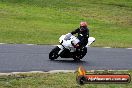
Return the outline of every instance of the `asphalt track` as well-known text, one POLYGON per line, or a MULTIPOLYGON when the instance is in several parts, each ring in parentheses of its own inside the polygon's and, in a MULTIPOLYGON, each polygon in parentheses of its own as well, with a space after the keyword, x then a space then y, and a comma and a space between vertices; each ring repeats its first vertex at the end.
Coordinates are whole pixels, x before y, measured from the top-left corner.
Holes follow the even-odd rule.
POLYGON ((118 48, 98 48, 88 47, 88 52, 86 56, 79 62, 74 62, 72 58, 58 58, 58 59, 54 61, 50 61, 48 58, 48 55, 54 46, 46 45, 34 45, 16 44, 1 44, 0 47, 0 72, 20 72, 37 71, 41 71, 60 70, 76 70, 78 66, 82 65, 86 70, 125 70, 132 69, 132 49, 118 48))

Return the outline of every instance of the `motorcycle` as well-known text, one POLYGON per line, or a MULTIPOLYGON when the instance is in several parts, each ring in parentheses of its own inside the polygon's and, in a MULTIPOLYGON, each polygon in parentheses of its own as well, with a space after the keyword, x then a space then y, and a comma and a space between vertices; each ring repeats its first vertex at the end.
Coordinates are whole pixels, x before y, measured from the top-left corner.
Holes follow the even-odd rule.
POLYGON ((87 51, 87 47, 92 44, 95 40, 95 38, 93 37, 89 37, 88 40, 88 44, 85 46, 78 49, 75 47, 79 43, 79 39, 73 35, 72 35, 67 39, 65 39, 66 35, 62 35, 59 39, 59 43, 61 44, 58 45, 54 48, 53 48, 49 54, 49 58, 50 60, 54 60, 58 58, 60 56, 62 58, 72 58, 76 61, 78 61, 84 57, 86 55, 87 51))

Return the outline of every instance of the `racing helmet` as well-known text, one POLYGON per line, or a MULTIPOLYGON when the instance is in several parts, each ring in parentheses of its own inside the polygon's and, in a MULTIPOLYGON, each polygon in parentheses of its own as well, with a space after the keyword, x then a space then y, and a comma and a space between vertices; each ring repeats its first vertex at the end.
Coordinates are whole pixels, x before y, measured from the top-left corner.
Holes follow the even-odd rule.
POLYGON ((87 22, 80 22, 80 27, 87 27, 87 22))

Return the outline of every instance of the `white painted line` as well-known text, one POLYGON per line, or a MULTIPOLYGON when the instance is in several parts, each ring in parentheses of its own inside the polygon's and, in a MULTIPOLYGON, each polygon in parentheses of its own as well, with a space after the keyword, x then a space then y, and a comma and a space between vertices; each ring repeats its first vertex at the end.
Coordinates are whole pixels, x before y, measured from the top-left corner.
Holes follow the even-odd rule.
MULTIPOLYGON (((70 73, 68 72, 75 73, 77 71, 75 70, 52 70, 50 71, 46 72, 48 71, 44 72, 46 71, 36 71, 22 72, 18 72, 4 73, 0 73, 0 76, 4 75, 8 75, 21 74, 34 73, 61 73, 59 72, 66 73, 70 73)), ((106 71, 104 70, 88 70, 85 72, 93 72, 94 73, 96 71, 106 71)), ((121 71, 128 72, 130 70, 106 70, 109 71, 121 71)))
POLYGON ((132 48, 125 48, 128 49, 132 49, 132 48))
POLYGON ((7 44, 5 43, 0 43, 1 44, 7 44))
POLYGON ((121 71, 126 72, 130 70, 107 70, 110 71, 121 71))
POLYGON ((36 45, 34 44, 25 44, 28 45, 36 45))
POLYGON ((54 46, 59 46, 57 45, 51 45, 54 46))
POLYGON ((11 74, 12 73, 0 73, 0 76, 6 75, 7 76, 11 74))
POLYGON ((70 72, 74 73, 76 71, 74 70, 51 70, 53 71, 49 71, 49 73, 57 73, 61 72, 65 73, 70 72))
POLYGON ((44 71, 28 71, 31 73, 44 73, 44 71))
POLYGON ((105 48, 112 48, 110 47, 102 47, 105 48))
POLYGON ((11 72, 11 74, 17 74, 24 73, 22 74, 29 73, 31 72, 11 72))
MULTIPOLYGON (((29 46, 37 45, 37 44, 24 44, 29 46)), ((112 48, 112 47, 100 47, 100 48, 112 48)), ((8 44, 8 43, 0 43, 1 46, 2 44, 8 44)), ((132 49, 132 48, 124 48, 124 49, 132 49)), ((58 45, 51 45, 51 46, 58 46, 58 45)), ((90 47, 90 46, 86 46, 86 47, 90 47)), ((14 43, 15 45, 16 43, 14 43)), ((10 44, 10 43, 9 43, 10 44)))
POLYGON ((17 74, 21 74, 34 73, 60 73, 60 72, 64 73, 68 73, 69 72, 74 73, 76 71, 74 70, 52 70, 50 71, 46 72, 48 71, 44 72, 46 71, 35 71, 23 72, 16 72, 4 73, 0 73, 0 76, 5 75, 10 75, 17 74))

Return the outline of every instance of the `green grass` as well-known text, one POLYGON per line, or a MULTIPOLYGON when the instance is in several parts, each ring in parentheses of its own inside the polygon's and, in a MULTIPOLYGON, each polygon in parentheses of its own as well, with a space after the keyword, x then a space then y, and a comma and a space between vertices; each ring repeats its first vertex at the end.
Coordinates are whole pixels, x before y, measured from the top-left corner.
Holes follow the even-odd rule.
MULTIPOLYGON (((88 84, 82 85, 82 86, 76 83, 76 74, 74 73, 56 73, 52 74, 44 73, 23 73, 19 74, 14 74, 6 76, 7 75, 0 76, 0 88, 131 88, 132 86, 132 82, 131 82, 127 84, 88 84)), ((124 74, 130 73, 130 75, 132 75, 132 71, 125 72, 121 72, 119 71, 117 72, 113 72, 116 73, 126 73, 124 74)), ((104 73, 102 72, 97 72, 96 70, 96 73, 104 73)))
POLYGON ((94 36, 96 38, 96 42, 92 45, 95 46, 101 46, 122 47, 132 47, 132 1, 130 0, 0 0, 0 42, 9 43, 25 43, 46 44, 58 44, 58 38, 63 34, 70 32, 76 28, 79 27, 79 22, 82 21, 87 21, 89 24, 90 32, 90 36, 94 36))

